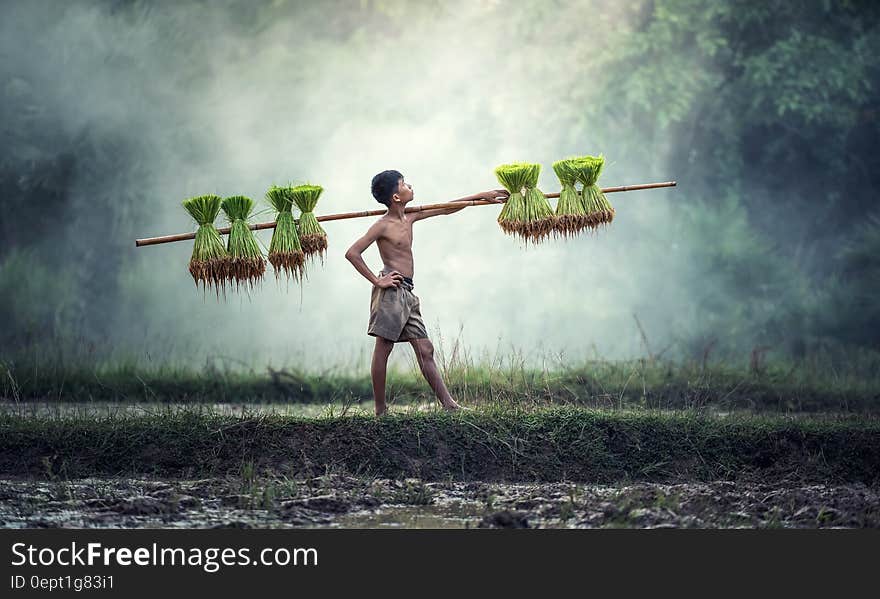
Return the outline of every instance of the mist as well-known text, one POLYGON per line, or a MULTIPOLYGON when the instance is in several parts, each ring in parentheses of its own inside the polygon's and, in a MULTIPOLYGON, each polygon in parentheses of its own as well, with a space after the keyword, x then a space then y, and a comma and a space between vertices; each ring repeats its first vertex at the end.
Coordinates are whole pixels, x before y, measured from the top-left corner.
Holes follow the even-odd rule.
MULTIPOLYGON (((367 369, 373 341, 366 333, 371 288, 342 254, 371 224, 368 218, 323 223, 330 239, 325 263, 313 263, 302 286, 267 273, 263 284, 250 293, 230 291, 224 299, 196 288, 187 270, 191 241, 135 249, 133 239, 195 230, 180 201, 200 194, 247 195, 258 202, 257 221, 273 220, 263 196, 271 184, 311 182, 326 188, 315 212, 322 214, 382 208, 370 195, 369 182, 378 171, 397 168, 414 187, 416 204, 440 202, 500 186, 492 173, 496 165, 517 160, 542 163, 541 190, 559 191, 551 162, 575 154, 604 154, 608 161, 599 183, 607 186, 678 180, 678 188, 608 195, 617 212, 613 225, 598 233, 529 247, 503 234, 495 222, 500 206, 473 207, 414 225, 415 288, 434 344, 489 360, 518 353, 530 363, 682 353, 694 337, 711 337, 712 314, 705 309, 706 288, 716 284, 692 258, 704 252, 706 240, 683 225, 683 202, 716 200, 681 140, 641 127, 624 112, 595 118, 583 107, 613 104, 607 82, 630 75, 608 71, 605 49, 643 24, 648 4, 558 2, 542 4, 496 1, 417 4, 360 2, 188 3, 161 6, 135 2, 3 3, 0 42, 5 104, 15 107, 18 122, 30 115, 51 126, 31 142, 35 154, 57 152, 52 186, 64 200, 38 222, 4 211, 5 259, 30 247, 48 284, 18 284, 9 327, 23 330, 24 303, 40 297, 36 321, 54 320, 56 330, 69 331, 83 350, 146 362, 199 364, 216 359, 231 365, 367 369), (570 39, 590 39, 590 53, 570 39)), ((778 244, 799 230, 807 213, 788 217, 775 229, 778 244)), ((790 286, 772 302, 799 302, 803 291, 790 286)), ((392 356, 398 365, 412 361, 410 348, 399 346, 392 356)), ((28 163, 19 149, 2 157, 7 166, 28 163)), ((382 265, 374 245, 364 255, 376 272, 382 265)), ((641 66, 661 74, 669 67, 659 61, 641 66)), ((267 247, 271 230, 257 233, 267 247)), ((758 343, 747 335, 730 343, 758 343)), ((754 292, 743 286, 744 302, 754 292)), ((748 218, 735 209, 730 218, 748 218)))

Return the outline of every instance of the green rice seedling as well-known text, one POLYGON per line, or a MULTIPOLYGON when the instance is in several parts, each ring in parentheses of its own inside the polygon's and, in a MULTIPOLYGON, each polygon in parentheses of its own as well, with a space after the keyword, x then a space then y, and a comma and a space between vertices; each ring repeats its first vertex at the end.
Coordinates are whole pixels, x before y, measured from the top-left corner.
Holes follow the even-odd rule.
POLYGON ((585 156, 572 159, 572 164, 577 175, 577 179, 583 186, 581 193, 581 198, 588 220, 589 226, 594 229, 601 224, 609 224, 613 219, 615 211, 597 184, 598 179, 604 166, 605 158, 601 156, 585 156))
POLYGON ((268 258, 273 267, 277 278, 280 271, 284 271, 288 276, 300 281, 304 270, 305 256, 301 245, 292 211, 292 202, 285 188, 273 186, 266 192, 266 198, 277 212, 276 224, 269 247, 268 258))
POLYGON ((523 225, 525 218, 526 206, 523 191, 529 176, 530 163, 510 163, 498 166, 494 172, 499 182, 510 194, 497 219, 500 226, 505 233, 515 235, 522 235, 523 225))
POLYGON ((303 251, 307 257, 319 255, 323 258, 328 246, 326 233, 315 217, 314 210, 318 200, 323 191, 323 187, 309 184, 286 188, 291 200, 301 211, 298 229, 303 251))
POLYGON ((576 188, 577 174, 570 159, 565 159, 554 162, 552 166, 561 184, 561 190, 556 209, 556 223, 555 230, 557 234, 566 237, 576 235, 588 226, 588 219, 581 200, 576 188))
POLYGON ((213 223, 219 212, 222 199, 216 195, 204 195, 187 199, 183 202, 183 206, 199 225, 195 237, 193 251, 190 261, 189 270, 196 284, 202 283, 203 289, 213 285, 219 294, 220 289, 224 287, 227 276, 227 252, 219 233, 213 223))
POLYGON ((550 234, 554 230, 555 216, 545 196, 536 188, 541 166, 533 163, 512 163, 501 165, 494 170, 499 182, 511 193, 498 217, 499 224, 506 233, 521 236, 524 240, 537 242, 550 234))
POLYGON ((524 195, 525 203, 525 216, 521 235, 526 239, 536 243, 551 235, 555 229, 556 219, 554 212, 543 193, 537 187, 541 168, 541 164, 531 164, 529 166, 524 195))
POLYGON ((253 231, 249 228, 247 220, 253 209, 254 203, 252 199, 241 195, 228 197, 222 202, 221 206, 231 224, 227 247, 227 277, 235 280, 237 285, 244 283, 252 286, 263 277, 266 266, 265 261, 253 231))

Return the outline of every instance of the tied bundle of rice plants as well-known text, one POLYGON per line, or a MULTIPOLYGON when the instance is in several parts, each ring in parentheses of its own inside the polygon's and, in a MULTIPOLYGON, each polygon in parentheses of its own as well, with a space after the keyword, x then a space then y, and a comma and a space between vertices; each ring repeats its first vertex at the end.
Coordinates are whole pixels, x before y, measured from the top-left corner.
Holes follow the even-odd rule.
POLYGON ((247 220, 254 206, 253 200, 241 195, 228 197, 222 202, 221 206, 231 224, 227 247, 227 277, 235 279, 237 285, 243 283, 253 285, 262 278, 265 271, 265 261, 253 231, 248 227, 247 220))
POLYGON ((582 183, 583 187, 581 194, 581 198, 588 220, 589 226, 594 229, 601 224, 608 224, 613 220, 614 210, 602 191, 596 183, 604 166, 605 160, 601 155, 596 157, 592 156, 584 156, 572 160, 572 164, 576 173, 578 181, 582 183))
POLYGON ((499 225, 505 233, 515 235, 522 235, 522 225, 525 218, 526 207, 523 190, 529 178, 530 163, 510 163, 498 166, 494 172, 499 182, 510 194, 497 219, 499 225))
POLYGON ((189 270, 197 286, 201 282, 203 289, 213 285, 219 294, 220 288, 224 287, 227 276, 227 253, 218 231, 213 223, 219 212, 222 199, 216 195, 204 195, 187 199, 183 202, 183 206, 199 225, 195 237, 193 251, 189 265, 189 270))
POLYGON ((277 278, 282 269, 289 277, 300 280, 303 272, 305 257, 296 228, 296 224, 292 212, 292 202, 285 188, 274 186, 266 192, 266 198, 277 212, 276 224, 269 247, 268 258, 273 267, 277 278))
POLYGON ((525 218, 523 222, 521 236, 536 243, 551 235, 555 228, 556 220, 553 210, 542 192, 537 187, 541 169, 541 164, 531 164, 528 169, 524 195, 525 203, 525 218))
POLYGON ((573 236, 588 227, 588 219, 581 200, 576 188, 577 174, 570 158, 553 162, 553 168, 561 184, 561 190, 556 209, 556 232, 563 237, 573 236))
POLYGON ((288 188, 289 197, 301 211, 299 222, 299 234, 302 247, 306 257, 319 255, 323 258, 328 246, 326 233, 317 220, 314 211, 318 200, 323 191, 323 186, 305 184, 288 188))

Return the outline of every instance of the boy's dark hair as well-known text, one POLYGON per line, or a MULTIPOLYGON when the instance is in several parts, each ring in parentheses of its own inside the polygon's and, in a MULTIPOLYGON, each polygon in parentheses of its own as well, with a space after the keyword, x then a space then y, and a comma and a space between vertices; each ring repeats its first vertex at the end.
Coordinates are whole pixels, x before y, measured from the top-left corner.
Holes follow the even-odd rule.
POLYGON ((371 185, 371 192, 376 201, 390 207, 391 197, 398 191, 399 181, 404 177, 398 170, 386 170, 373 177, 371 185))

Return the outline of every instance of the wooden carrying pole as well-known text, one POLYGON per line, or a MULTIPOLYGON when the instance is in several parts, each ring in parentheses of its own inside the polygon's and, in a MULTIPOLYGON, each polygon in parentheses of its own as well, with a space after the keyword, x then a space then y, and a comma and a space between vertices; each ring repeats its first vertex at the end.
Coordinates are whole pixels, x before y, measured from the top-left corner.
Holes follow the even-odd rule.
MULTIPOLYGON (((404 208, 406 213, 454 207, 486 205, 497 205, 497 202, 479 199, 481 194, 476 194, 461 198, 453 202, 437 203, 404 208)), ((186 240, 191 240, 195 238, 195 232, 188 233, 137 239, 135 243, 137 247, 147 246, 186 240)), ((383 209, 377 210, 334 214, 318 216, 317 221, 329 221, 383 215, 388 211, 383 209)), ((677 186, 675 181, 603 188, 603 193, 609 193, 642 190, 677 186)), ((275 228, 276 221, 248 225, 251 230, 261 230, 275 228)), ((230 231, 231 227, 218 228, 219 233, 227 235, 230 231)), ((543 194, 548 198, 559 198, 559 193, 543 194)))

